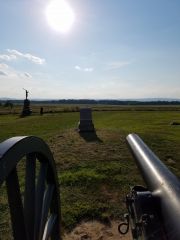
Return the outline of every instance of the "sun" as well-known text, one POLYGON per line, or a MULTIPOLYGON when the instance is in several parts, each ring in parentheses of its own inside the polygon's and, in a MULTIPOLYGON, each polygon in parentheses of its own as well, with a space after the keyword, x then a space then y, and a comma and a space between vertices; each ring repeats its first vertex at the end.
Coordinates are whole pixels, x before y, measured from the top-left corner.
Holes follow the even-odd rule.
POLYGON ((70 5, 64 0, 53 0, 47 5, 46 12, 45 11, 47 19, 49 25, 56 31, 64 33, 68 32, 71 28, 74 22, 75 18, 74 12, 73 11, 70 5))

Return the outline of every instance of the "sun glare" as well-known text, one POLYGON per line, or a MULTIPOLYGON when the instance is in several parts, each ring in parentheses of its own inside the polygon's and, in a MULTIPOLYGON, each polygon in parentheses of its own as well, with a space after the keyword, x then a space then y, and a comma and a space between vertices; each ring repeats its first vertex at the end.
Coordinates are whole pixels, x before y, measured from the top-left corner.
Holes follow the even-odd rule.
POLYGON ((68 32, 71 28, 74 22, 75 18, 74 13, 72 9, 68 3, 64 0, 52 0, 48 5, 46 9, 46 13, 48 24, 56 31, 64 33, 68 32))

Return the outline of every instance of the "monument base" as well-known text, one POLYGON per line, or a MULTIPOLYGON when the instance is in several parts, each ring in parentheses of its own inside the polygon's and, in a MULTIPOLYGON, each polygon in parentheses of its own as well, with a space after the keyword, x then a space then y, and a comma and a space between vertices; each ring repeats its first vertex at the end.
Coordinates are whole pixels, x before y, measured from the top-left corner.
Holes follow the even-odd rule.
POLYGON ((32 110, 30 108, 30 102, 27 98, 26 100, 25 98, 24 103, 23 109, 21 115, 22 117, 31 115, 32 114, 32 110))
POLYGON ((94 126, 94 125, 91 120, 81 120, 78 125, 78 131, 81 132, 94 132, 95 131, 94 126))

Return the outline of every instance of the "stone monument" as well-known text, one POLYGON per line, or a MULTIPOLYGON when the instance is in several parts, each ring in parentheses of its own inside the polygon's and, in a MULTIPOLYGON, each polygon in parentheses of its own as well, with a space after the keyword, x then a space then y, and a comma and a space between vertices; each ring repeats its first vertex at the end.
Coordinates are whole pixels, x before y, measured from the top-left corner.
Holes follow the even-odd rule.
POLYGON ((93 132, 95 131, 93 122, 92 121, 92 115, 91 108, 84 108, 80 109, 80 120, 78 126, 78 131, 81 132, 93 132))
POLYGON ((22 88, 25 90, 26 94, 26 99, 24 101, 23 109, 21 115, 22 116, 27 116, 31 115, 32 111, 30 108, 30 100, 28 100, 28 93, 29 93, 26 89, 22 88))

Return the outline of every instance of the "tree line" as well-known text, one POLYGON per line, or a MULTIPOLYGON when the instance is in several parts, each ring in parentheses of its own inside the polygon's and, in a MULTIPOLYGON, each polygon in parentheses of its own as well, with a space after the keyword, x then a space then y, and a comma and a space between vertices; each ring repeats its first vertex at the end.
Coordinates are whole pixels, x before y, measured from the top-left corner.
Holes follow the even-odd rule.
MULTIPOLYGON (((97 105, 99 104, 104 105, 180 105, 180 101, 167 101, 163 100, 151 101, 147 101, 129 100, 102 100, 84 99, 62 99, 58 100, 31 100, 31 104, 78 104, 97 105)), ((3 100, 0 102, 0 106, 9 107, 13 108, 13 105, 19 104, 23 104, 23 100, 3 100)))

